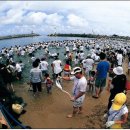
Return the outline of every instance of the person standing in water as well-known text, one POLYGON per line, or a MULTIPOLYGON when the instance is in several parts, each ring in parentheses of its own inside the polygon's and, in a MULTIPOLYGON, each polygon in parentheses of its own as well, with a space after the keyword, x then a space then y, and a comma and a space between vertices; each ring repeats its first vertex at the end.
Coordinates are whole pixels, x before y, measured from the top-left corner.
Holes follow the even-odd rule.
POLYGON ((94 98, 99 98, 100 95, 104 88, 106 84, 107 73, 108 73, 110 66, 108 62, 107 62, 105 58, 106 58, 106 54, 102 52, 100 54, 100 60, 101 60, 98 64, 96 70, 97 70, 96 75, 95 85, 96 89, 96 95, 91 96, 94 98))
POLYGON ((32 84, 34 96, 35 96, 37 91, 40 92, 42 91, 42 87, 41 83, 43 78, 42 77, 42 71, 38 68, 39 64, 37 61, 34 61, 33 63, 33 67, 30 71, 30 84, 32 84))
POLYGON ((87 81, 83 74, 82 73, 82 69, 80 67, 76 67, 72 70, 74 71, 70 73, 75 75, 71 77, 62 77, 62 79, 67 80, 73 80, 74 82, 74 86, 72 91, 73 95, 71 99, 72 102, 73 100, 73 110, 72 114, 67 115, 68 118, 71 118, 77 114, 81 114, 82 112, 82 106, 85 98, 85 94, 87 87, 87 81))

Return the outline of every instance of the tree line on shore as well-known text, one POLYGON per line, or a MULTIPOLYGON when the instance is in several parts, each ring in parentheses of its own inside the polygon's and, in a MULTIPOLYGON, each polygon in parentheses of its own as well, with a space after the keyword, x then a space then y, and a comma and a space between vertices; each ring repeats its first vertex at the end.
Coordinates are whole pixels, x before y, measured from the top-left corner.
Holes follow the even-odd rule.
POLYGON ((107 35, 91 34, 84 34, 86 33, 82 34, 71 34, 73 33, 68 34, 54 33, 55 34, 50 34, 47 36, 54 36, 67 37, 82 37, 86 38, 84 37, 89 38, 105 38, 118 39, 130 40, 130 37, 128 36, 121 36, 114 34, 109 36, 107 35))

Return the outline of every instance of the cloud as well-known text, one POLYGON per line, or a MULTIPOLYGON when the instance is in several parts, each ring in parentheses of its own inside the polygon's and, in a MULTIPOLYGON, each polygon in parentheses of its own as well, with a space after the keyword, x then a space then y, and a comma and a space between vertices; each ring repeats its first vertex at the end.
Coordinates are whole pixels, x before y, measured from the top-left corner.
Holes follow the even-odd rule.
POLYGON ((119 34, 130 35, 130 30, 129 26, 130 20, 129 14, 130 10, 130 1, 76 1, 0 1, 0 31, 1 29, 0 35, 7 34, 16 33, 20 32, 24 33, 34 30, 34 32, 41 33, 47 33, 45 34, 57 32, 64 33, 92 33, 92 31, 99 34, 110 34, 108 35, 114 34, 112 33, 119 34))
POLYGON ((65 16, 59 15, 56 13, 53 14, 51 14, 47 16, 45 23, 49 25, 53 25, 56 26, 57 24, 57 26, 63 23, 62 22, 62 21, 64 17, 65 16))
POLYGON ((28 13, 25 17, 24 15, 23 22, 25 24, 32 25, 35 24, 33 25, 38 25, 42 24, 47 16, 45 13, 41 12, 32 12, 28 13))
POLYGON ((88 22, 83 18, 80 17, 73 14, 70 14, 67 16, 68 20, 69 21, 67 21, 70 26, 78 28, 76 27, 84 27, 88 26, 88 22))
POLYGON ((15 9, 11 9, 9 10, 5 13, 6 14, 2 16, 0 22, 0 24, 4 25, 7 24, 16 24, 21 23, 22 17, 24 13, 24 11, 22 10, 15 9), (16 12, 17 12, 17 13, 16 14, 16 12))

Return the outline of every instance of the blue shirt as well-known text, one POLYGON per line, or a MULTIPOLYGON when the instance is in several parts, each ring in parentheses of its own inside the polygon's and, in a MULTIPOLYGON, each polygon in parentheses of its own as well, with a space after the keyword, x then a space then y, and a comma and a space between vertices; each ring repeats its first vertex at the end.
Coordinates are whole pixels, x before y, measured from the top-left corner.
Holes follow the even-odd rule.
POLYGON ((110 66, 108 62, 106 61, 102 61, 98 63, 100 64, 97 65, 97 77, 98 79, 105 78, 107 77, 107 73, 109 70, 109 66, 110 66))

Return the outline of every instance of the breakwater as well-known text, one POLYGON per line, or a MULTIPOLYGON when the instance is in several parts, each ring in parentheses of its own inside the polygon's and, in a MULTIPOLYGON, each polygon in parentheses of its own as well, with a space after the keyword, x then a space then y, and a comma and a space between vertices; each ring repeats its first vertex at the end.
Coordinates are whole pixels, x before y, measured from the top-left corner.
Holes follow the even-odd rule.
POLYGON ((24 34, 12 35, 4 36, 0 36, 0 40, 10 39, 15 38, 30 37, 39 36, 41 35, 34 33, 30 33, 32 34, 24 34))

